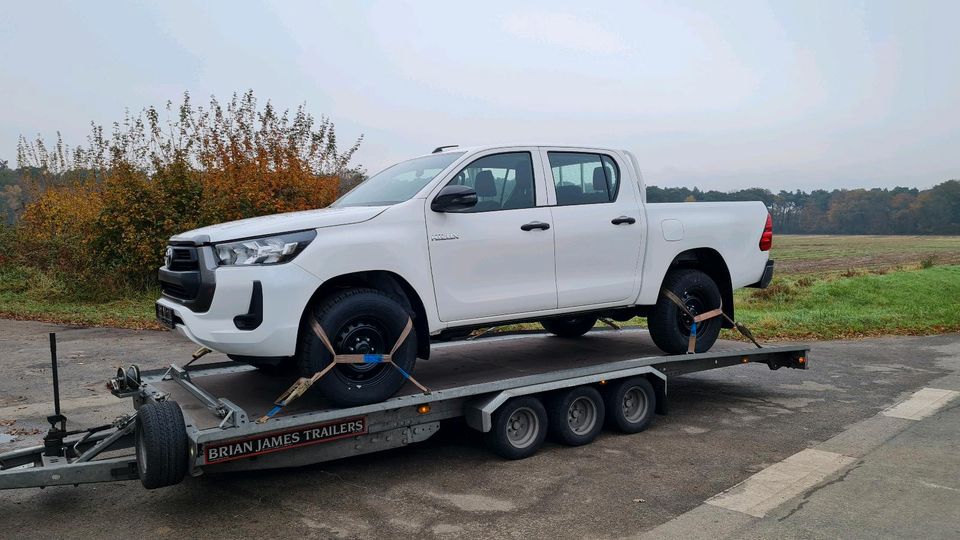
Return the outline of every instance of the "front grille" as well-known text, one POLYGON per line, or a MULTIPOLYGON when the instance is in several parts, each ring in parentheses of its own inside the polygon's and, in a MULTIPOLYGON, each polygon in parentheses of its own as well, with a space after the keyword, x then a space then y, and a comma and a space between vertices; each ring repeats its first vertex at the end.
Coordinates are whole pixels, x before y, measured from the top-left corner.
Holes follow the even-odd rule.
POLYGON ((207 312, 212 301, 215 289, 215 275, 216 265, 211 247, 180 244, 168 245, 165 254, 164 266, 159 269, 158 276, 163 296, 197 313, 207 312))
POLYGON ((175 271, 190 271, 199 269, 198 253, 196 247, 169 246, 168 249, 169 256, 167 258, 166 264, 169 269, 175 271))

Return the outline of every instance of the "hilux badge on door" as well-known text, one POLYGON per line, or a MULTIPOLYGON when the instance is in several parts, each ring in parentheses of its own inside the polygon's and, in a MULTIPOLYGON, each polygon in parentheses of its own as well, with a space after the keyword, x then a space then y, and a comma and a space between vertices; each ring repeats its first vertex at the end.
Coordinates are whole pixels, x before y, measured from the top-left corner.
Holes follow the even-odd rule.
POLYGON ((439 233, 431 236, 431 241, 455 240, 460 238, 458 234, 452 233, 439 233))

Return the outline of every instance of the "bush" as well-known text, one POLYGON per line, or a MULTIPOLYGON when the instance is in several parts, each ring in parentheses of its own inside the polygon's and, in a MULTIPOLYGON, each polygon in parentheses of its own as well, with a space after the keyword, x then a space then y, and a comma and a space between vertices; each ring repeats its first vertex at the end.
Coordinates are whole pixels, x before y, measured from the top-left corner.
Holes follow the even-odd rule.
POLYGON ((176 108, 170 102, 162 111, 150 107, 113 125, 113 133, 105 136, 102 127, 94 126, 86 147, 69 148, 58 138, 52 148, 41 140, 29 141, 21 137, 18 153, 21 168, 31 171, 31 200, 26 204, 16 230, 4 230, 0 240, 10 246, 0 254, 16 263, 56 273, 74 291, 98 294, 131 286, 139 288, 153 284, 169 236, 204 225, 261 215, 325 207, 337 197, 340 176, 362 173, 347 167, 361 139, 344 152, 338 149, 333 123, 324 117, 318 122, 301 106, 292 113, 276 111, 269 102, 261 109, 251 91, 222 104, 212 97, 208 107, 193 107, 188 94, 176 108))

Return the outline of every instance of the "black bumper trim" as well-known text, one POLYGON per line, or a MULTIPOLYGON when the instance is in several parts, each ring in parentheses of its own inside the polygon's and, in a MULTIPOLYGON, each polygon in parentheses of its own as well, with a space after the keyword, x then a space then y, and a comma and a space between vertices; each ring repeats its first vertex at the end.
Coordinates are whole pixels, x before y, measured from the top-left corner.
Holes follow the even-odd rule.
POLYGON ((253 285, 248 313, 235 316, 233 321, 237 329, 247 331, 256 329, 262 324, 263 318, 263 302, 262 285, 259 280, 254 280, 253 285))
POLYGON ((760 280, 756 283, 747 286, 751 288, 756 288, 763 289, 767 288, 771 282, 773 278, 774 272, 774 260, 768 260, 765 266, 763 274, 760 280))

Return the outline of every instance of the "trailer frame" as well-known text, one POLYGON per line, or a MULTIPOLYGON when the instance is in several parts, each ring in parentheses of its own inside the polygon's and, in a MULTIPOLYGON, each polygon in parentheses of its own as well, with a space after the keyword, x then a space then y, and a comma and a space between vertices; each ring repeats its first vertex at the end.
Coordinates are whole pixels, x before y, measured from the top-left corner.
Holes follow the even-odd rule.
MULTIPOLYGON (((496 410, 512 399, 524 396, 542 396, 586 385, 602 389, 606 384, 634 377, 647 378, 656 392, 656 413, 667 414, 667 381, 675 376, 742 364, 761 363, 771 368, 807 369, 808 345, 793 345, 664 356, 648 356, 438 389, 431 392, 401 395, 383 402, 349 408, 291 411, 258 424, 255 420, 262 411, 248 411, 234 401, 205 388, 206 384, 253 368, 221 364, 180 367, 172 363, 166 370, 141 373, 137 367, 122 369, 108 383, 116 397, 132 399, 134 410, 108 426, 70 432, 65 429, 66 420, 59 412, 59 382, 54 379, 56 414, 48 418, 52 425, 43 445, 0 454, 0 490, 130 480, 139 478, 137 445, 138 413, 143 407, 169 401, 180 401, 189 453, 185 473, 195 477, 205 473, 294 467, 376 452, 424 441, 440 430, 440 421, 463 417, 468 427, 489 433, 496 410)), ((51 336, 51 359, 56 365, 55 336, 51 336)), ((267 404, 275 396, 260 396, 267 404)))

